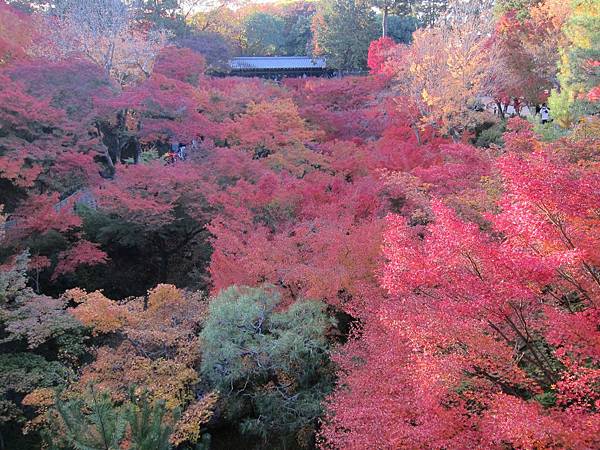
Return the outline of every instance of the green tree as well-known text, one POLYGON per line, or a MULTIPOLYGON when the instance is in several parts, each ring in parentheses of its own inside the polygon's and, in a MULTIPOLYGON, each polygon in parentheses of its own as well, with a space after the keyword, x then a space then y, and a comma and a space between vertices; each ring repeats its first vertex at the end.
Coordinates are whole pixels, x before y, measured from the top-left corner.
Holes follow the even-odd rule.
POLYGON ((529 17, 529 10, 531 6, 539 2, 539 0, 497 0, 494 6, 494 10, 495 14, 499 16, 508 12, 512 12, 516 13, 518 19, 522 20, 529 17))
POLYGON ((307 55, 311 54, 312 35, 311 23, 316 10, 315 4, 311 2, 297 2, 291 4, 285 8, 283 15, 285 23, 285 55, 307 55))
POLYGON ((416 19, 410 16, 402 16, 392 15, 388 17, 388 36, 392 38, 397 42, 404 43, 410 43, 412 39, 412 33, 416 30, 418 23, 416 19))
POLYGON ((600 71, 597 64, 600 59, 600 0, 572 0, 572 14, 563 28, 569 42, 568 47, 561 49, 561 59, 559 63, 559 76, 560 90, 553 90, 549 102, 552 114, 561 126, 568 127, 584 115, 600 112, 600 103, 589 101, 585 96, 591 89, 600 84, 600 71))
POLYGON ((211 248, 206 240, 207 234, 201 223, 191 218, 184 208, 176 208, 174 212, 175 220, 156 228, 149 227, 142 223, 135 223, 122 216, 80 206, 79 211, 84 221, 85 234, 102 245, 110 256, 110 264, 100 267, 81 268, 74 274, 64 279, 63 289, 78 286, 90 291, 101 289, 109 296, 120 298, 132 295, 143 295, 158 283, 167 282, 184 287, 204 288, 201 273, 210 259, 211 248))
POLYGON ((388 36, 389 26, 389 18, 391 14, 406 15, 410 13, 410 0, 369 0, 369 4, 376 8, 379 12, 381 19, 382 38, 388 36))
POLYGON ((57 398, 55 402, 55 410, 50 415, 50 421, 52 428, 57 435, 48 437, 54 448, 74 448, 78 450, 120 450, 120 443, 125 433, 126 422, 120 409, 114 405, 108 392, 99 392, 94 386, 90 386, 84 398, 78 398, 66 401, 57 398), (64 431, 63 435, 58 430, 64 431))
POLYGON ((39 355, 29 352, 11 352, 0 355, 0 449, 4 450, 28 447, 24 441, 28 442, 32 448, 39 444, 37 433, 31 433, 26 439, 23 435, 22 429, 27 419, 31 419, 32 415, 26 413, 26 408, 22 403, 23 399, 29 394, 39 389, 50 389, 64 386, 68 380, 74 378, 74 372, 58 361, 50 361, 39 355))
MULTIPOLYGON (((377 10, 378 14, 378 21, 381 25, 380 27, 382 37, 389 36, 398 39, 394 34, 394 27, 398 27, 399 23, 398 19, 401 19, 407 23, 418 23, 424 26, 428 26, 433 25, 437 18, 445 11, 449 4, 449 0, 368 0, 369 4, 377 10)), ((402 39, 400 39, 401 42, 409 42, 402 39)))
POLYGON ((148 23, 155 28, 168 30, 177 35, 183 35, 186 31, 186 26, 180 0, 136 0, 134 13, 137 19, 148 23))
POLYGON ((368 2, 360 0, 323 0, 320 4, 314 21, 316 52, 327 56, 329 65, 343 70, 364 69, 367 63, 368 49, 371 41, 377 38, 378 34, 375 14, 368 2))
MULTIPOLYGON (((55 405, 49 416, 50 427, 47 431, 47 439, 53 448, 60 449, 64 448, 82 450, 119 450, 127 434, 130 450, 169 450, 171 446, 169 439, 172 429, 167 418, 165 402, 161 400, 151 402, 147 391, 143 391, 139 394, 135 393, 135 386, 131 386, 129 402, 119 406, 114 403, 108 391, 99 391, 94 385, 90 385, 83 396, 65 401, 59 397, 56 398, 55 405)), ((179 416, 177 410, 173 417, 176 421, 179 416)))
MULTIPOLYGON (((138 395, 134 394, 136 389, 132 388, 130 394, 130 402, 125 408, 125 416, 131 432, 131 450, 169 450, 171 446, 169 438, 173 428, 166 421, 166 415, 167 411, 164 400, 150 401, 148 393, 145 391, 138 395)), ((177 411, 175 416, 178 417, 177 411)))
POLYGON ((244 19, 244 32, 246 47, 243 51, 250 55, 261 55, 270 56, 282 53, 281 49, 285 41, 284 28, 285 24, 283 19, 274 15, 262 12, 254 12, 244 19))
POLYGON ((219 390, 226 403, 225 412, 229 420, 239 421, 242 433, 261 437, 265 442, 275 438, 289 442, 301 432, 313 429, 316 420, 322 413, 321 401, 333 387, 333 369, 329 358, 328 345, 325 335, 326 329, 333 324, 325 313, 325 305, 315 301, 298 301, 283 311, 276 311, 282 298, 275 292, 268 289, 241 287, 232 287, 222 292, 210 305, 209 317, 201 334, 203 357, 201 365, 201 376, 212 389, 219 390))

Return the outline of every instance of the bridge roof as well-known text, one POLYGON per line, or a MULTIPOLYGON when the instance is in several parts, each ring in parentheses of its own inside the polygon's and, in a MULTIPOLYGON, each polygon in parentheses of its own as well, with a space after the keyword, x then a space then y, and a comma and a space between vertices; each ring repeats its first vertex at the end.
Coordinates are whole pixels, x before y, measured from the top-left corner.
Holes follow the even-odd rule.
POLYGON ((269 69, 273 70, 290 69, 322 69, 326 68, 326 62, 325 58, 314 58, 307 56, 290 56, 282 57, 277 56, 273 57, 241 57, 233 58, 229 63, 232 70, 262 70, 269 69))

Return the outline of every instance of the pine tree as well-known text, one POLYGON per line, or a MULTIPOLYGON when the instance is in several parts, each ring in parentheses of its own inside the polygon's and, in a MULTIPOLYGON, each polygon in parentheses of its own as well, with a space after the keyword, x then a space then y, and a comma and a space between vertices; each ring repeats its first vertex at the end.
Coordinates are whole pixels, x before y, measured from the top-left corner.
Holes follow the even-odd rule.
MULTIPOLYGON (((147 391, 142 392, 141 394, 136 396, 133 387, 130 392, 130 401, 125 410, 125 417, 130 427, 131 435, 131 450, 169 450, 171 447, 169 440, 170 435, 172 431, 172 427, 165 423, 166 408, 164 400, 158 400, 151 402, 147 391)), ((176 410, 175 417, 179 415, 176 410)))
MULTIPOLYGON (((91 384, 84 397, 66 401, 57 397, 54 412, 50 417, 50 429, 46 436, 51 448, 74 448, 78 450, 120 450, 126 432, 130 450, 171 450, 170 437, 173 428, 167 421, 167 410, 164 400, 151 400, 148 391, 136 394, 135 386, 130 387, 129 402, 121 406, 114 405, 108 391, 101 392, 91 384)), ((172 416, 175 422, 179 417, 179 411, 175 410, 172 416)))
POLYGON ((201 334, 203 355, 201 374, 212 389, 220 391, 226 403, 225 412, 230 419, 238 422, 242 433, 249 436, 260 437, 265 445, 279 439, 281 444, 300 439, 301 435, 311 436, 317 419, 322 413, 321 401, 332 388, 333 374, 325 332, 332 323, 325 313, 325 306, 317 301, 297 301, 284 311, 276 311, 282 299, 279 294, 269 289, 241 287, 232 287, 224 291, 211 302, 209 317, 201 334))
MULTIPOLYGON (((100 392, 92 384, 86 393, 85 398, 65 401, 57 398, 55 408, 56 416, 51 417, 51 424, 65 431, 64 438, 66 444, 78 450, 120 450, 120 443, 125 433, 126 421, 120 408, 116 407, 113 403, 108 392, 100 392)), ((60 443, 52 442, 55 448, 61 448, 60 443)))

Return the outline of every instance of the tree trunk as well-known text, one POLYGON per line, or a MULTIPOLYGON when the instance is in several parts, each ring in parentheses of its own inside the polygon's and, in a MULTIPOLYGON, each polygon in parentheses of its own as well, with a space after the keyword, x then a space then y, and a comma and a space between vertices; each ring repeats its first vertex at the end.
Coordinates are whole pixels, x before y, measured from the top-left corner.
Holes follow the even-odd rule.
POLYGON ((121 163, 122 153, 123 149, 128 145, 129 139, 127 135, 127 119, 128 109, 123 109, 118 112, 117 115, 116 141, 114 161, 116 165, 117 164, 121 163))
POLYGON ((121 163, 121 159, 123 144, 122 146, 121 140, 122 139, 118 138, 117 143, 115 150, 114 163, 117 164, 121 163))
POLYGON ((449 133, 454 143, 458 143, 460 140, 460 134, 454 127, 449 129, 449 133))
POLYGON ((104 154, 109 170, 109 174, 111 177, 116 173, 116 169, 110 154, 108 147, 104 146, 104 154))
POLYGON ((496 102, 496 103, 498 110, 498 114, 503 120, 505 117, 502 107, 502 103, 499 101, 496 102))
POLYGON ((101 125, 96 121, 96 128, 98 132, 100 139, 100 144, 104 151, 104 156, 110 173, 109 174, 111 177, 115 174, 116 170, 114 163, 109 150, 108 146, 104 144, 103 139, 104 136, 101 130, 101 125))
POLYGON ((140 157, 141 151, 141 146, 138 140, 136 138, 135 143, 135 149, 134 160, 134 164, 139 164, 140 157))
POLYGON ((105 72, 107 78, 110 78, 111 74, 113 61, 114 57, 114 52, 115 46, 114 41, 111 41, 106 55, 104 64, 105 72))
POLYGON ((157 284, 166 283, 168 274, 169 262, 169 254, 164 248, 160 248, 159 254, 160 252, 159 268, 157 280, 157 284))
POLYGON ((417 140, 417 143, 420 147, 421 143, 421 139, 418 127, 416 124, 413 124, 411 127, 413 130, 417 140))
POLYGON ((387 6, 385 6, 382 11, 382 37, 384 38, 387 36, 388 32, 388 16, 389 12, 387 6))

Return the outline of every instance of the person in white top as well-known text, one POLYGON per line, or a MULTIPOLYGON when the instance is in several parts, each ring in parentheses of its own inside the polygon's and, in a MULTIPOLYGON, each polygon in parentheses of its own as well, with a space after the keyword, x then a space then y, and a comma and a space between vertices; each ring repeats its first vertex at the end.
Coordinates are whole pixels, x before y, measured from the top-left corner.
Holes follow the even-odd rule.
POLYGON ((547 104, 543 104, 541 109, 540 110, 541 119, 541 123, 544 124, 548 123, 550 120, 550 114, 549 110, 546 105, 547 104))

